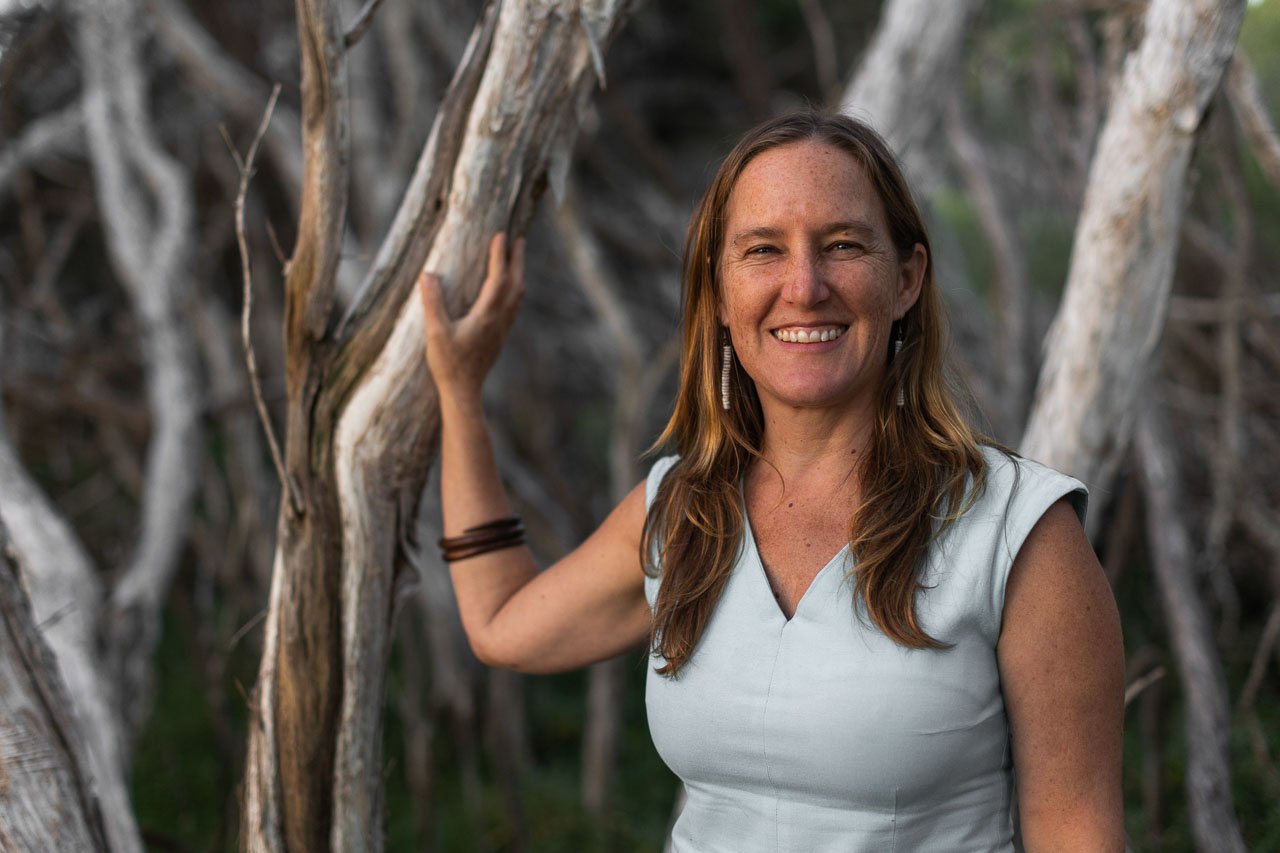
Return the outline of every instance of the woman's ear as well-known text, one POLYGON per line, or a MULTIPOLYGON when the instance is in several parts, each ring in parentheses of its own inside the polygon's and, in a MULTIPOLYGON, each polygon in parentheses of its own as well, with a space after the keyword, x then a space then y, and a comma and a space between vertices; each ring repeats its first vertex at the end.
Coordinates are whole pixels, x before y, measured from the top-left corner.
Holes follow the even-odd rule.
POLYGON ((914 305, 919 297, 929 261, 928 254, 924 246, 918 242, 913 248, 911 255, 901 263, 893 316, 895 320, 900 320, 914 305))

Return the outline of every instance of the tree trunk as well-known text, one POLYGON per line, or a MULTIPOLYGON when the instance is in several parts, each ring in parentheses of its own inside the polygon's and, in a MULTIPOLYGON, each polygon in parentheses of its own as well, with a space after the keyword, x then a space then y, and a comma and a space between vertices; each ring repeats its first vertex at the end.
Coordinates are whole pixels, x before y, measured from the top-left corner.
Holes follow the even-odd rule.
POLYGON ((1098 495, 1105 494, 1128 439, 1150 357, 1160 337, 1169 296, 1183 210, 1186 169, 1200 122, 1234 49, 1244 11, 1244 0, 1152 0, 1146 14, 1143 40, 1127 62, 1097 146, 1076 231, 1065 295, 1048 338, 1046 354, 1021 452, 1088 482, 1098 495))
POLYGON ((442 276, 452 311, 473 298, 481 281, 487 237, 496 230, 522 231, 543 188, 563 176, 585 97, 603 69, 602 52, 623 19, 626 2, 510 2, 487 8, 474 33, 389 233, 352 307, 340 321, 334 315, 334 281, 346 212, 347 138, 343 36, 334 6, 325 0, 297 0, 302 61, 304 179, 298 239, 286 278, 287 411, 286 489, 246 773, 243 844, 248 850, 382 850, 382 703, 396 585, 408 577, 398 556, 410 531, 435 443, 438 420, 423 359, 421 312, 411 290, 423 264, 442 276))
POLYGON ((1152 561, 1169 637, 1177 662, 1185 706, 1184 732, 1188 759, 1186 787, 1193 834, 1198 849, 1207 853, 1242 853, 1246 850, 1234 812, 1228 749, 1230 722, 1226 683, 1201 594, 1197 590, 1194 575, 1195 558, 1181 502, 1171 437, 1167 433, 1162 414, 1153 405, 1140 415, 1135 444, 1143 473, 1148 537, 1152 561))
POLYGON ((108 847, 113 853, 129 853, 143 849, 131 806, 127 778, 126 740, 118 714, 115 693, 103 675, 97 652, 97 619, 102 607, 103 590, 91 561, 70 527, 21 465, 0 411, 0 525, 13 531, 12 543, 5 545, 21 556, 34 617, 57 662, 58 673, 82 727, 87 756, 85 766, 103 806, 108 847))
POLYGON ((86 749, 68 695, 59 676, 56 661, 40 635, 22 581, 22 576, 4 524, 0 522, 0 651, 0 761, 0 848, 6 851, 111 850, 95 792, 86 749))
POLYGON ((943 114, 943 104, 954 85, 951 80, 958 66, 965 38, 984 0, 889 0, 883 9, 879 25, 857 71, 847 87, 841 101, 841 112, 867 121, 887 139, 914 183, 932 184, 929 164, 921 149, 943 114))

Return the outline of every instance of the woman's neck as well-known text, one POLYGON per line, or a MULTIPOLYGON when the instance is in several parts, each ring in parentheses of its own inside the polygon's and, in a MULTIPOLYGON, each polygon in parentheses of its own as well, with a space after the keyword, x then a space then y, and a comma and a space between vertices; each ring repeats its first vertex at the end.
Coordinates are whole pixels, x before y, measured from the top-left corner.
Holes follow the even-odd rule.
POLYGON ((787 407, 785 411, 765 411, 762 450, 763 465, 756 465, 756 476, 776 481, 779 474, 786 492, 796 488, 833 490, 833 495, 855 492, 857 485, 855 473, 872 434, 873 414, 870 410, 847 408, 836 410, 787 407))

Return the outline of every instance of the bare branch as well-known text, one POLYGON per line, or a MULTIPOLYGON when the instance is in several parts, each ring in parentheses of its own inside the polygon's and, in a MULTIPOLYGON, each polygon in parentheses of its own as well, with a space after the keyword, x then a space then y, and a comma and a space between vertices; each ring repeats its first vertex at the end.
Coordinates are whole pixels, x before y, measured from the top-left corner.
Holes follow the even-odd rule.
POLYGON ((1183 213, 1186 172, 1197 130, 1236 42, 1244 11, 1244 0, 1153 0, 1146 11, 1144 40, 1129 58, 1098 143, 1076 231, 1065 294, 1047 340, 1046 355, 1021 452, 1082 479, 1103 494, 1129 442, 1138 394, 1148 375, 1148 364, 1163 329, 1183 213))
POLYGON ((1280 639, 1280 604, 1273 604, 1270 611, 1254 654, 1237 706, 1237 713, 1247 713, 1252 710, 1265 673, 1267 662, 1277 648, 1277 643, 1280 639))
POLYGON ((946 102, 944 122, 953 155, 990 247, 995 263, 995 280, 990 290, 989 304, 997 321, 997 363, 1003 367, 1002 387, 994 399, 999 402, 1002 427, 1013 430, 1024 414, 1030 390, 1028 364, 1032 359, 1028 338, 1029 314, 1026 268, 1014 222, 1005 209, 996 187, 992 168, 966 117, 961 91, 958 87, 946 102))
MULTIPOLYGON (((218 46, 184 6, 174 0, 146 0, 157 26, 157 33, 191 79, 225 110, 247 125, 259 119, 258 107, 268 96, 268 85, 256 75, 243 67, 218 46)), ((296 205, 301 192, 303 160, 300 142, 300 119, 296 112, 285 105, 277 105, 276 120, 266 134, 265 144, 275 170, 285 185, 290 202, 296 205)))
POLYGON ((1175 461, 1163 414, 1153 407, 1140 414, 1134 442, 1142 468, 1148 536, 1155 576, 1186 702, 1185 739, 1188 756, 1186 784, 1192 827, 1198 849, 1243 852, 1245 847, 1234 812, 1228 746, 1230 724, 1225 679, 1212 636, 1205 607, 1194 580, 1192 544, 1186 530, 1175 461))
POLYGON ((281 484, 282 491, 286 494, 293 512, 299 515, 304 509, 296 487, 285 470, 283 459, 262 391, 251 333, 253 294, 250 257, 244 223, 244 209, 249 184, 259 146, 268 128, 281 88, 278 82, 273 88, 256 133, 244 159, 232 147, 232 153, 240 173, 240 181, 235 202, 235 231, 240 254, 243 286, 242 295, 241 335, 253 398, 281 484))
POLYGON ((928 0, 890 0, 884 4, 877 30, 856 72, 843 93, 840 111, 868 121, 886 138, 901 159, 910 179, 927 182, 931 171, 921 148, 943 112, 936 100, 954 85, 949 77, 955 73, 965 38, 984 0, 952 0, 943 4, 928 0))
POLYGON ((125 681, 121 692, 127 734, 137 733, 149 708, 152 678, 150 660, 160 633, 160 612, 178 565, 178 556, 189 530, 197 480, 201 404, 194 345, 178 319, 189 278, 187 266, 192 239, 193 205, 187 173, 157 142, 145 102, 147 90, 139 55, 136 0, 106 0, 86 4, 78 18, 77 43, 84 71, 84 110, 91 162, 113 266, 145 330, 140 343, 145 364, 148 401, 154 429, 148 448, 140 535, 133 554, 114 591, 103 624, 110 663, 125 681))
POLYGON ((1276 188, 1280 190, 1280 137, 1268 114, 1261 94, 1256 76, 1242 51, 1237 51, 1229 70, 1227 80, 1227 93, 1235 115, 1262 169, 1276 188))
POLYGON ((1145 675, 1135 679, 1125 688, 1124 703, 1126 707, 1146 689, 1163 678, 1165 674, 1164 668, 1158 666, 1145 675))
POLYGON ((17 170, 51 156, 79 153, 83 149, 84 117, 83 105, 76 102, 56 112, 46 114, 31 122, 25 127, 20 135, 0 152, 0 191, 9 186, 17 170))
POLYGON ((345 48, 349 50, 363 37, 372 24, 375 16, 383 0, 366 0, 355 20, 345 33, 343 41, 345 48))

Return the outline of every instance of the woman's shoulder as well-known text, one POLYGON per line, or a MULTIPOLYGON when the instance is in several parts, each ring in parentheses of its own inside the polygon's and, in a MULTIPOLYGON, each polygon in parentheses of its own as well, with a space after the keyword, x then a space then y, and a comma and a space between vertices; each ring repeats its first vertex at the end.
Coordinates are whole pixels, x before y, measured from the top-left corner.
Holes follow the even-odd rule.
POLYGON ((1064 497, 1068 498, 1078 518, 1084 524, 1088 505, 1088 488, 1081 481, 1032 459, 1020 456, 1016 452, 1003 447, 988 444, 980 447, 986 466, 986 476, 984 489, 974 502, 974 508, 982 507, 985 511, 1006 514, 1023 512, 1033 515, 1032 523, 1057 500, 1064 497))
POLYGON ((680 459, 678 453, 658 458, 652 465, 646 479, 646 508, 651 506, 656 496, 658 489, 664 478, 680 459))

